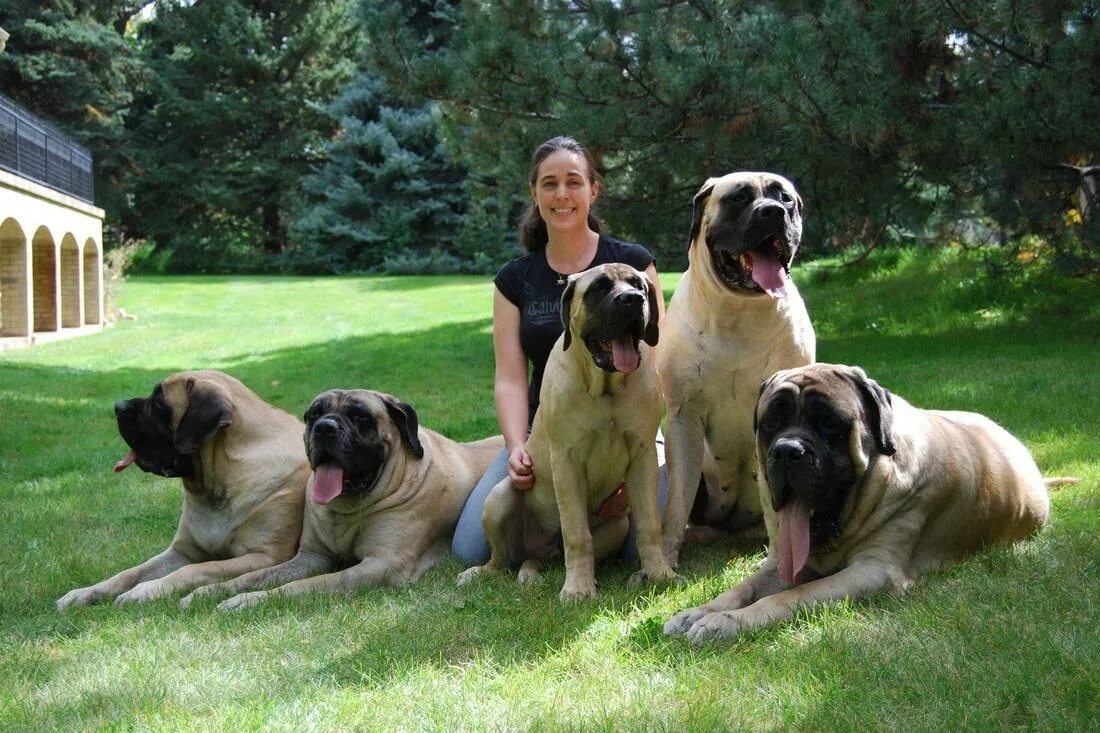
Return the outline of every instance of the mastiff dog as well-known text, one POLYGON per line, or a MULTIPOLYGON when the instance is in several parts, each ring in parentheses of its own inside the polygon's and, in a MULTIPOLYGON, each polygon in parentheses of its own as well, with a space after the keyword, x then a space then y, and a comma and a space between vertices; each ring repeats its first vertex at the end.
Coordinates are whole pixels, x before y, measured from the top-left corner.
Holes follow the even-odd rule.
POLYGON ((1046 484, 1028 450, 1013 436, 985 416, 967 412, 921 410, 882 388, 857 367, 819 364, 779 372, 763 384, 755 412, 756 446, 761 495, 769 538, 768 556, 761 567, 744 582, 706 604, 679 613, 665 624, 666 634, 686 633, 693 641, 734 637, 742 632, 788 619, 800 608, 884 591, 902 593, 923 573, 947 568, 985 547, 1013 542, 1033 534, 1048 521, 1049 502, 1046 484))
POLYGON ((666 432, 669 490, 663 525, 665 551, 670 564, 675 568, 688 521, 761 541, 765 536, 756 483, 752 425, 752 411, 760 383, 777 370, 810 364, 815 360, 815 337, 804 303, 788 274, 800 244, 803 202, 789 180, 771 173, 739 172, 707 180, 694 198, 688 267, 673 294, 663 326, 656 364, 668 411, 666 432))
POLYGON ((390 395, 366 389, 344 390, 333 389, 317 395, 305 414, 305 449, 313 472, 307 495, 300 551, 287 562, 198 589, 180 603, 185 609, 196 597, 217 593, 236 593, 218 606, 219 610, 235 610, 255 605, 271 595, 349 592, 370 584, 413 582, 442 558, 447 551, 458 516, 475 484, 505 444, 501 435, 470 443, 458 443, 420 425, 415 409, 390 395))
POLYGON ((620 550, 633 520, 642 568, 633 580, 670 580, 676 577, 665 558, 660 537, 660 511, 658 501, 658 468, 655 440, 662 410, 651 348, 658 343, 658 295, 644 273, 624 264, 604 264, 572 276, 563 294, 561 311, 564 331, 550 354, 528 445, 536 480, 532 489, 521 492, 507 478, 491 489, 483 511, 483 524, 492 554, 487 565, 468 569, 458 577, 461 585, 482 572, 520 565, 518 581, 525 584, 538 578, 542 563, 564 548, 565 580, 559 596, 564 603, 595 597, 594 562, 620 550), (598 508, 624 484, 630 515, 602 516, 598 508))
POLYGON ((150 397, 139 397, 115 403, 118 430, 131 450, 115 466, 116 473, 133 464, 149 473, 182 480, 184 499, 177 531, 168 549, 154 557, 93 586, 73 590, 57 601, 57 609, 112 599, 117 603, 151 600, 284 562, 295 553, 300 535, 305 490, 310 470, 300 443, 302 422, 265 402, 237 379, 215 370, 174 373, 156 385, 150 397))

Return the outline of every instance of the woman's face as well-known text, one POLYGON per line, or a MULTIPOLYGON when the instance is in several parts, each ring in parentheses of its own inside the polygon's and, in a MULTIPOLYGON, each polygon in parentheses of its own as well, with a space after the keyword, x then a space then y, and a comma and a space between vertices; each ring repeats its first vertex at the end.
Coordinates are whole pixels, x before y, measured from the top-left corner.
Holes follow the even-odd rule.
POLYGON ((564 149, 553 152, 538 165, 536 180, 530 191, 549 230, 565 232, 588 226, 588 213, 598 194, 598 185, 590 180, 590 173, 584 155, 564 149))

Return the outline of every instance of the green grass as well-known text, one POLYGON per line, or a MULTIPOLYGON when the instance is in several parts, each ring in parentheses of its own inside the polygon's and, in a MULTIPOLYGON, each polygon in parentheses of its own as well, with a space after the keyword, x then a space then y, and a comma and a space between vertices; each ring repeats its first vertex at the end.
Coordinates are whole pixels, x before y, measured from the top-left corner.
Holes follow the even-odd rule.
POLYGON ((297 415, 325 387, 364 386, 394 393, 415 406, 425 424, 458 439, 472 439, 495 431, 491 394, 491 285, 488 278, 135 278, 127 283, 121 305, 138 316, 98 335, 0 356, 0 729, 276 730, 919 730, 1093 730, 1100 693, 1100 457, 1096 448, 1100 428, 1100 293, 1096 287, 1028 275, 994 279, 970 257, 927 250, 880 254, 858 269, 811 263, 797 274, 819 337, 819 359, 861 364, 881 383, 919 405, 987 412, 1026 442, 1047 474, 1081 476, 1083 482, 1055 493, 1052 525, 1034 539, 922 580, 907 597, 838 604, 731 643, 698 648, 660 634, 662 621, 681 607, 698 604, 744 577, 763 554, 726 545, 687 548, 682 569, 689 583, 677 588, 629 588, 625 564, 600 568, 601 598, 576 608, 559 606, 560 567, 535 588, 520 589, 507 576, 456 589, 457 562, 449 558, 412 587, 369 589, 347 597, 279 599, 238 614, 220 614, 209 600, 181 613, 173 600, 120 608, 106 605, 55 613, 53 600, 162 550, 173 532, 180 500, 178 485, 137 471, 110 472, 125 449, 115 430, 111 406, 116 399, 147 393, 160 377, 180 369, 214 367, 234 373, 270 401, 297 415))

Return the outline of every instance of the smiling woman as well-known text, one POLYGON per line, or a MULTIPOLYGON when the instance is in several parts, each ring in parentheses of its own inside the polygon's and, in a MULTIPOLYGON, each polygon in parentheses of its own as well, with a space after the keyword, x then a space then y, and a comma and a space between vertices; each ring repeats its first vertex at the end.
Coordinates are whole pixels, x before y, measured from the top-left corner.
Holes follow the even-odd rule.
MULTIPOLYGON (((534 479, 532 462, 526 446, 528 433, 538 407, 544 369, 554 344, 562 334, 561 301, 569 276, 601 264, 624 263, 645 272, 656 292, 661 293, 653 255, 642 245, 621 242, 601 233, 601 224, 591 209, 602 191, 602 181, 586 148, 570 137, 555 137, 541 144, 533 154, 528 184, 531 202, 518 224, 521 242, 528 253, 511 261, 496 275, 493 309, 495 370, 494 399, 499 424, 508 447, 482 479, 460 518, 453 549, 467 566, 484 564, 490 553, 481 528, 482 505, 492 486, 509 476, 518 489, 530 489, 534 479)), ((664 317, 663 297, 656 300, 659 316, 664 317)))

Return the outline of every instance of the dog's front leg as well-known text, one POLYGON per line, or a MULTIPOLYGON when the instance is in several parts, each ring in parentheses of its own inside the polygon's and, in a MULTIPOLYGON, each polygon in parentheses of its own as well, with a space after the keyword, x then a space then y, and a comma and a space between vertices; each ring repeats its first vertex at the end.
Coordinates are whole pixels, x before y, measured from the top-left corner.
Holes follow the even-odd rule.
POLYGON ((564 603, 588 600, 596 596, 592 533, 589 525, 587 499, 588 489, 582 463, 574 458, 568 450, 553 451, 551 458, 555 496, 561 523, 565 565, 565 581, 559 595, 560 600, 564 603))
POLYGON ((813 608, 824 603, 837 601, 847 598, 863 598, 882 591, 903 591, 909 583, 894 564, 874 558, 864 558, 831 575, 769 595, 765 595, 744 608, 711 612, 695 621, 685 634, 691 641, 698 643, 714 639, 733 639, 743 632, 761 628, 792 618, 800 608, 813 608))
POLYGON ((312 576, 290 582, 268 590, 239 594, 219 604, 218 611, 239 610, 254 606, 268 598, 275 595, 292 596, 315 593, 348 593, 368 585, 377 584, 387 580, 395 569, 392 559, 368 557, 352 567, 333 573, 312 576))
POLYGON ((680 551, 691 508, 695 500, 702 471, 705 436, 703 416, 685 406, 674 407, 670 405, 666 433, 667 448, 668 490, 662 531, 667 562, 673 568, 678 567, 680 551))
POLYGON ((192 562, 189 558, 180 552, 173 546, 137 566, 122 571, 108 579, 92 586, 72 590, 56 601, 55 607, 59 612, 71 605, 85 605, 115 598, 140 583, 162 577, 192 562))
POLYGON ((669 564, 662 541, 661 518, 658 496, 658 466, 654 440, 642 440, 632 448, 632 455, 626 478, 626 489, 629 502, 631 519, 636 529, 638 555, 641 562, 641 574, 632 580, 664 581, 675 580, 678 576, 669 564))
POLYGON ((291 581, 325 572, 333 567, 334 559, 325 553, 305 550, 300 550, 294 557, 284 563, 252 571, 226 581, 199 587, 181 600, 180 607, 185 609, 197 598, 222 593, 238 593, 251 589, 283 584, 291 581))
POLYGON ((121 604, 156 599, 189 590, 228 578, 232 578, 273 564, 272 558, 265 553, 255 552, 223 560, 216 560, 186 565, 161 578, 140 583, 116 598, 114 603, 121 604))

